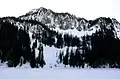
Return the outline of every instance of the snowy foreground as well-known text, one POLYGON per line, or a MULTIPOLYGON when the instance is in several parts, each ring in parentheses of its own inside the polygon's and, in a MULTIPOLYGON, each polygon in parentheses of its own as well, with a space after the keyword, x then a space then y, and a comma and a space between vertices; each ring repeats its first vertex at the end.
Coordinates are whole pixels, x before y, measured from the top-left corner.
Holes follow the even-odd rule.
POLYGON ((66 68, 62 69, 47 69, 43 68, 45 69, 38 68, 40 69, 36 69, 22 68, 0 68, 0 79, 120 79, 120 70, 118 69, 68 69, 70 68, 64 69, 66 68))

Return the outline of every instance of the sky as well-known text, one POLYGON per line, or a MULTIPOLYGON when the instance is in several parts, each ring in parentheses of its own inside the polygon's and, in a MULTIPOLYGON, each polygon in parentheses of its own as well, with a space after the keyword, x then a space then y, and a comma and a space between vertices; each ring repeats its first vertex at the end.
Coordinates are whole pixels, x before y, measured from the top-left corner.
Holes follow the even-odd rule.
POLYGON ((58 12, 67 12, 77 16, 78 17, 80 17, 90 20, 100 17, 107 17, 116 18, 120 23, 120 0, 0 0, 0 17, 10 16, 14 16, 18 17, 18 16, 26 14, 28 12, 33 9, 42 7, 53 10, 53 11, 58 12))

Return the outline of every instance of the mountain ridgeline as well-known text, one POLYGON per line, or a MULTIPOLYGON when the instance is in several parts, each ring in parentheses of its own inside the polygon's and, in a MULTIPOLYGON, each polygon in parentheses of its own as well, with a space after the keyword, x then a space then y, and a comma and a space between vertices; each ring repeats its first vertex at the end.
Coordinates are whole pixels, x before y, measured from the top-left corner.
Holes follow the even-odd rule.
POLYGON ((68 13, 57 13, 52 11, 52 10, 41 7, 41 8, 31 10, 31 11, 19 17, 4 17, 0 18, 0 60, 1 64, 0 65, 6 65, 9 67, 20 67, 28 63, 30 63, 28 65, 33 68, 54 67, 70 67, 87 68, 85 67, 92 68, 120 68, 120 24, 116 19, 112 18, 100 17, 94 20, 87 20, 83 18, 79 18, 74 15, 72 15, 68 13))

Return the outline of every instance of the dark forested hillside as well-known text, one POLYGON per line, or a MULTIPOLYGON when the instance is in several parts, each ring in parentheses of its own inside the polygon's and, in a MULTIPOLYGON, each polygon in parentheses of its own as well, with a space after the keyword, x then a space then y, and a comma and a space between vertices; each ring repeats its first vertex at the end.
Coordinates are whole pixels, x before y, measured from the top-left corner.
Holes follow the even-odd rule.
POLYGON ((20 58, 23 57, 24 59, 24 63, 27 61, 29 61, 31 56, 30 47, 30 41, 29 36, 26 32, 22 30, 18 30, 18 28, 8 22, 1 21, 0 24, 0 50, 1 54, 0 55, 1 61, 2 63, 6 61, 8 61, 7 65, 8 63, 8 66, 12 67, 10 66, 17 66, 20 62, 20 58))

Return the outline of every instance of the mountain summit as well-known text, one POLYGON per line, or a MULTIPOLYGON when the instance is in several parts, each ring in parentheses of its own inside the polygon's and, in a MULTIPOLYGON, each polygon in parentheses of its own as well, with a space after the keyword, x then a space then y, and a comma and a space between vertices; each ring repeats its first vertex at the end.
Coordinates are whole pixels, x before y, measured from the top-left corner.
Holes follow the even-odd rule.
POLYGON ((27 14, 19 17, 19 18, 23 20, 32 20, 40 22, 44 24, 49 28, 51 28, 58 31, 57 29, 62 30, 70 30, 72 29, 80 32, 82 34, 78 34, 83 36, 83 31, 87 33, 87 34, 91 34, 91 32, 94 33, 98 30, 111 29, 113 29, 115 32, 116 37, 120 38, 119 37, 120 23, 115 19, 114 18, 110 19, 112 18, 101 17, 94 20, 87 20, 83 18, 79 18, 74 15, 72 15, 68 13, 56 13, 49 9, 48 9, 41 7, 42 8, 34 9, 32 10, 27 13, 25 13, 27 14), (106 27, 103 27, 104 26, 106 27))

